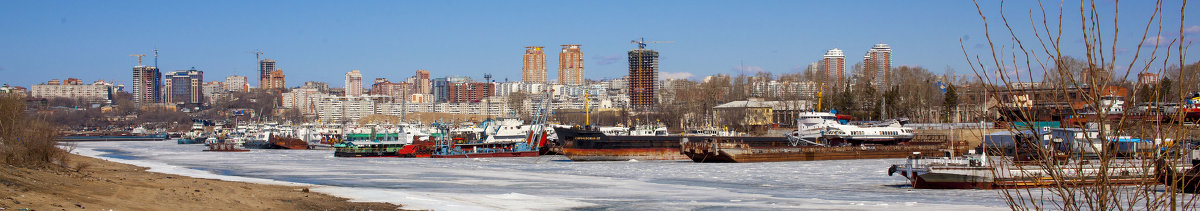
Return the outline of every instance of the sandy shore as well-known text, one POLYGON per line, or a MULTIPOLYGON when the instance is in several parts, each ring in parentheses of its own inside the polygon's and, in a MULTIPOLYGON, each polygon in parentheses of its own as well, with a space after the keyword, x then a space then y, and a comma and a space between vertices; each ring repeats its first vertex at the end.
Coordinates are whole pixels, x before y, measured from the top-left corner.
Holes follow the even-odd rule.
POLYGON ((193 178, 167 174, 148 172, 147 168, 101 160, 83 156, 71 155, 69 168, 34 170, 3 165, 4 171, 0 172, 0 208, 7 210, 27 209, 38 210, 246 210, 396 210, 401 206, 387 203, 372 203, 350 202, 346 199, 308 191, 308 187, 258 184, 193 178))

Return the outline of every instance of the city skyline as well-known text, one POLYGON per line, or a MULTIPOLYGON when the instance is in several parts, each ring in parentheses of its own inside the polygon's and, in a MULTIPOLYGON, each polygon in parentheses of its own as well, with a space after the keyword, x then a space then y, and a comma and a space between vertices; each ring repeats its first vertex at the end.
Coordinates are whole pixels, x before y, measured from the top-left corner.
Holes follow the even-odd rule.
MULTIPOLYGON (((0 35, 0 45, 11 50, 0 52, 0 73, 17 74, 2 82, 25 87, 56 78, 114 81, 128 86, 132 83, 126 73, 137 61, 128 54, 149 54, 158 48, 159 58, 147 58, 146 66, 158 63, 161 70, 183 70, 193 66, 216 78, 235 75, 251 77, 251 86, 260 86, 256 76, 259 68, 254 50, 262 50, 261 58, 276 60, 288 76, 286 87, 295 87, 307 81, 323 81, 342 88, 341 80, 329 80, 351 70, 361 70, 366 78, 407 78, 417 69, 432 71, 434 77, 459 76, 479 78, 486 73, 493 74, 496 81, 520 81, 522 47, 573 44, 587 45, 585 78, 593 80, 618 78, 627 75, 624 52, 637 47, 627 40, 638 39, 676 41, 669 44, 651 44, 648 48, 661 52, 661 78, 699 78, 707 75, 770 72, 776 74, 796 72, 821 59, 824 51, 838 47, 853 58, 867 53, 874 44, 887 43, 895 53, 892 66, 921 66, 937 73, 948 67, 960 74, 971 74, 958 43, 962 39, 969 54, 988 54, 981 21, 970 1, 832 3, 828 2, 665 2, 639 2, 637 8, 617 3, 568 3, 546 2, 497 3, 485 2, 390 2, 300 3, 252 2, 241 4, 210 5, 174 2, 154 3, 120 2, 20 2, 0 9, 5 20, 0 26, 16 33, 0 35), (546 10, 531 12, 504 10, 533 6, 546 10), (191 10, 221 16, 187 16, 191 10), (638 19, 655 19, 651 23, 625 24, 638 19), (564 19, 552 17, 569 15, 578 18, 564 19), (261 8, 279 8, 259 14, 261 8), (689 7, 677 12, 670 7, 689 7), (472 62, 454 62, 469 57, 472 62)), ((1123 17, 1147 17, 1150 12, 1146 5, 1123 3, 1123 17)), ((1193 15, 1186 20, 1184 35, 1194 37, 1200 30, 1193 15)), ((1017 14, 1036 7, 1036 3, 1016 2, 1005 6, 1017 14)), ((1065 34, 1065 47, 1071 48, 1081 37, 1065 34)), ((1177 25, 1179 18, 1166 14, 1164 26, 1177 25)), ((1122 42, 1137 42, 1139 35, 1121 34, 1122 42)), ((1132 49, 1118 49, 1124 58, 1132 57, 1132 49)), ((558 79, 557 71, 547 71, 546 80, 558 79)), ((1135 27, 1143 23, 1127 20, 1122 26, 1135 27)), ((558 61, 558 54, 546 54, 546 61, 558 61)), ((1063 28, 1077 28, 1077 23, 1066 21, 1063 28)), ((992 34, 993 41, 1008 38, 1003 34, 992 34)), ((1167 31, 1162 38, 1170 39, 1179 34, 1167 31)), ((985 10, 985 15, 996 16, 998 11, 985 10)), ((847 60, 847 71, 858 60, 847 60)), ((1014 23, 1029 22, 1013 18, 1014 23)))

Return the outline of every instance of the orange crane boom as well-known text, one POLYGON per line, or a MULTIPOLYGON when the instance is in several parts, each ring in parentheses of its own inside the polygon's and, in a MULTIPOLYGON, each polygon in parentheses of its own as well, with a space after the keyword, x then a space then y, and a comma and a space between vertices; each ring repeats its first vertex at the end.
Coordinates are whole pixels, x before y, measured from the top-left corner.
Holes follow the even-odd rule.
POLYGON ((142 66, 142 57, 147 56, 144 54, 132 54, 128 56, 135 57, 139 58, 138 59, 138 66, 142 66))

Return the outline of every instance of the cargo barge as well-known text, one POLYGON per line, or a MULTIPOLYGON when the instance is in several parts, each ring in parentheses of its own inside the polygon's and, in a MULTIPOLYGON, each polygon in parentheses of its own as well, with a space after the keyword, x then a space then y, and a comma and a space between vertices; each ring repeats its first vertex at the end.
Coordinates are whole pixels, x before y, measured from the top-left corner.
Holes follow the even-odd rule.
MULTIPOLYGON (((950 148, 945 144, 913 144, 891 145, 860 145, 844 146, 792 145, 793 142, 773 140, 763 141, 751 141, 715 138, 707 140, 683 143, 683 154, 693 161, 701 163, 735 163, 758 162, 805 161, 828 160, 903 158, 916 152, 927 154, 943 154, 950 148)), ((965 143, 960 143, 957 150, 966 151, 965 143)))
POLYGON ((269 142, 272 148, 283 149, 309 149, 307 142, 290 136, 278 135, 271 135, 269 142))
MULTIPOLYGON (((916 140, 913 129, 901 126, 899 121, 891 121, 881 126, 862 126, 842 124, 838 119, 843 119, 836 114, 825 112, 802 112, 797 120, 798 129, 783 137, 767 138, 757 137, 753 138, 735 137, 709 137, 680 144, 682 153, 694 162, 709 163, 773 162, 788 161, 903 158, 914 152, 933 154, 941 153, 950 149, 948 141, 940 136, 924 137, 916 140)), ((964 152, 967 148, 963 142, 955 150, 964 152)))
POLYGON ((1002 189, 1035 188, 1065 186, 1070 187, 1095 186, 1100 184, 1102 176, 1109 178, 1103 179, 1104 185, 1133 185, 1158 184, 1154 169, 1149 167, 1150 162, 1136 159, 1114 159, 1105 164, 1098 160, 1077 160, 1055 165, 1047 165, 1035 163, 1008 163, 1012 165, 994 165, 988 162, 986 156, 973 156, 949 158, 924 158, 917 154, 906 160, 906 164, 896 164, 888 169, 889 176, 896 174, 906 177, 914 188, 923 189, 1002 189))
POLYGON ((561 145, 561 153, 573 161, 617 161, 640 160, 681 160, 688 158, 680 153, 680 142, 687 136, 669 135, 658 136, 654 135, 609 135, 596 128, 556 128, 555 132, 561 145))
POLYGON ((202 150, 208 152, 249 152, 250 150, 239 147, 239 144, 229 143, 215 143, 207 145, 208 149, 202 150))

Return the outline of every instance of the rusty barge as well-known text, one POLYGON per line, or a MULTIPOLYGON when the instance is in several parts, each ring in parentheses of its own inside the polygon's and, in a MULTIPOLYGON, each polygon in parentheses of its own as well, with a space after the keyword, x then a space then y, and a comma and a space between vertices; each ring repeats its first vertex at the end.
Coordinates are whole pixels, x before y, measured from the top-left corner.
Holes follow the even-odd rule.
MULTIPOLYGON (((806 145, 793 141, 768 140, 762 141, 732 140, 715 137, 713 139, 683 143, 682 148, 683 154, 693 161, 703 163, 733 163, 831 160, 864 159, 903 158, 916 152, 924 154, 943 154, 950 149, 948 142, 908 142, 896 145, 866 145, 832 146, 806 145)), ((955 151, 967 151, 966 142, 961 142, 954 147, 955 151)))
POLYGON ((688 158, 680 153, 680 142, 686 137, 675 135, 609 135, 596 128, 553 128, 562 144, 561 153, 573 161, 617 161, 640 160, 683 160, 688 158))

